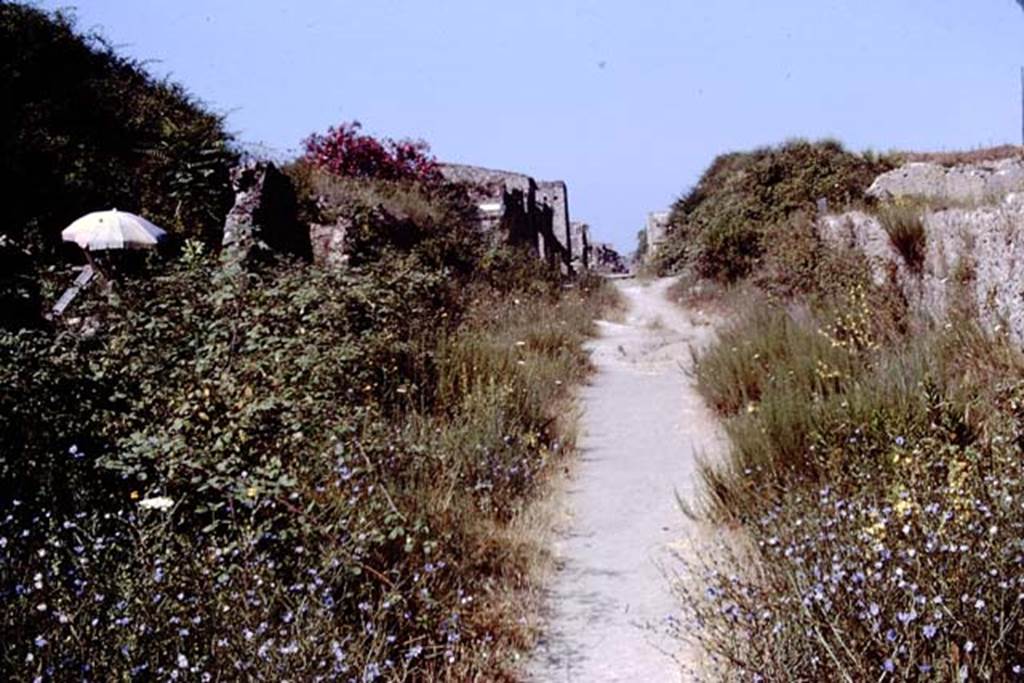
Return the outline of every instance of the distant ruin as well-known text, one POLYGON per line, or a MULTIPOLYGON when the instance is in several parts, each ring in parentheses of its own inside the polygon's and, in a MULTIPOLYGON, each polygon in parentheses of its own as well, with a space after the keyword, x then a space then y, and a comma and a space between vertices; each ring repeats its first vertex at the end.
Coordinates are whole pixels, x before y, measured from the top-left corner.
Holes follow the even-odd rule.
POLYGON ((463 184, 469 189, 472 199, 477 203, 481 225, 493 238, 510 244, 524 246, 532 250, 549 263, 567 273, 574 272, 567 186, 563 181, 537 181, 527 175, 460 164, 443 164, 441 170, 447 181, 463 184))
POLYGON ((630 267, 628 261, 609 243, 598 242, 590 244, 588 251, 589 271, 609 275, 622 275, 630 273, 630 267))
POLYGON ((648 213, 645 228, 647 248, 646 257, 651 258, 655 257, 665 240, 670 215, 670 211, 658 211, 648 213))

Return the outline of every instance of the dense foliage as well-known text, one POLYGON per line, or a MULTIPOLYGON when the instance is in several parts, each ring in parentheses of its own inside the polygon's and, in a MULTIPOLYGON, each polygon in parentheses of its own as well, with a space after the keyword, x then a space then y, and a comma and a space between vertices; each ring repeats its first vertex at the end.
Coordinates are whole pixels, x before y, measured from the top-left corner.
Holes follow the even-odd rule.
POLYGON ((749 153, 732 153, 718 157, 693 189, 673 205, 664 245, 659 250, 657 267, 662 273, 678 272, 691 267, 700 276, 726 282, 734 281, 753 271, 778 231, 786 230, 786 221, 797 212, 813 211, 817 200, 825 198, 831 207, 844 206, 860 200, 875 177, 891 167, 891 161, 848 152, 837 142, 827 141, 815 143, 799 140, 786 143, 776 148, 762 148, 749 153))
POLYGON ((0 230, 6 242, 0 255, 0 309, 10 312, 0 326, 20 325, 38 319, 43 304, 35 286, 27 287, 19 273, 34 278, 40 269, 60 261, 60 231, 78 217, 91 211, 114 208, 140 213, 180 236, 215 242, 233 198, 227 172, 236 158, 220 117, 208 112, 178 84, 152 78, 139 63, 115 53, 100 36, 78 33, 70 16, 62 12, 50 13, 25 4, 0 1, 0 177, 5 199, 0 207, 0 230))

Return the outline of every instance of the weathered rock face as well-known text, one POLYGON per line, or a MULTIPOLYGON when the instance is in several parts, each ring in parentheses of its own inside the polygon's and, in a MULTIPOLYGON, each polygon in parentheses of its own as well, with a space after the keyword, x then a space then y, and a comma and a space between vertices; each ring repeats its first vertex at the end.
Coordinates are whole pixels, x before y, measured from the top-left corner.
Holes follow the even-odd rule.
POLYGON ((867 190, 869 196, 879 199, 886 199, 913 196, 956 203, 990 202, 1010 192, 1024 191, 1024 159, 1012 158, 994 161, 945 167, 934 163, 922 162, 909 163, 879 176, 867 190))
POLYGON ((539 183, 527 175, 464 165, 446 164, 441 167, 445 180, 462 184, 469 189, 471 198, 477 203, 481 228, 496 240, 504 243, 525 246, 553 265, 569 271, 572 259, 566 185, 560 181, 539 183))
POLYGON ((226 219, 223 238, 223 258, 228 261, 247 262, 273 252, 290 254, 309 259, 312 254, 309 230, 298 221, 296 193, 290 179, 278 170, 273 163, 265 161, 249 161, 232 170, 232 182, 235 193, 235 202, 226 219))
POLYGON ((925 316, 940 319, 946 316, 954 304, 966 304, 973 307, 983 325, 991 331, 1003 326, 1016 343, 1024 345, 1024 197, 1009 195, 1000 204, 974 209, 950 209, 926 214, 923 218, 926 236, 924 260, 919 269, 911 269, 892 244, 883 226, 876 217, 860 212, 824 217, 818 222, 819 230, 824 239, 835 246, 858 249, 867 256, 877 283, 890 281, 896 284, 914 309, 925 316))

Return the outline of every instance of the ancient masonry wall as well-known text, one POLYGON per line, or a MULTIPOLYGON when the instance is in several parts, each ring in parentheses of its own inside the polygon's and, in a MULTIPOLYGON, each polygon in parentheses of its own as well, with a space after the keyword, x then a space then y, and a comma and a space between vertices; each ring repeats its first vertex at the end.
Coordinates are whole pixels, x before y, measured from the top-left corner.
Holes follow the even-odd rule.
MULTIPOLYGON (((450 164, 441 166, 446 180, 464 185, 477 206, 480 227, 495 242, 523 246, 565 273, 572 273, 579 263, 586 261, 586 238, 579 257, 574 264, 572 227, 569 217, 567 186, 563 181, 538 182, 527 175, 471 166, 450 164)), ((274 251, 293 253, 327 266, 341 266, 347 262, 345 247, 350 225, 344 220, 332 225, 299 226, 295 191, 289 179, 270 162, 254 161, 238 167, 233 174, 236 200, 225 224, 223 240, 225 258, 242 261, 256 257, 264 244, 274 251)))
POLYGON ((866 256, 876 282, 896 284, 908 303, 918 312, 933 319, 943 319, 954 307, 967 306, 975 310, 982 325, 992 332, 1005 333, 1019 345, 1024 345, 1024 163, 1018 159, 946 167, 928 163, 910 163, 878 177, 867 194, 883 201, 914 197, 931 200, 938 209, 921 211, 925 236, 922 262, 911 267, 895 247, 878 217, 858 210, 823 216, 818 220, 818 231, 826 241, 841 249, 855 249, 866 256))
POLYGON ((539 204, 550 208, 552 213, 551 226, 552 239, 558 244, 562 253, 561 257, 566 264, 571 264, 573 257, 567 186, 563 181, 539 181, 537 192, 537 200, 539 204))

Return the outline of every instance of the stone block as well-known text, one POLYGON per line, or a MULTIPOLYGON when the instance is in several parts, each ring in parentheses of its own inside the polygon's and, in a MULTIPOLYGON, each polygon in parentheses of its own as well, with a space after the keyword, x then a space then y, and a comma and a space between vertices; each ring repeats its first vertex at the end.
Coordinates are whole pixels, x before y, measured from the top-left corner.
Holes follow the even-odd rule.
POLYGON ((312 255, 309 230, 299 222, 296 193, 292 181, 271 162, 250 160, 233 169, 231 177, 235 195, 235 202, 225 221, 222 245, 222 258, 228 262, 246 262, 275 253, 291 254, 308 260, 312 255))

